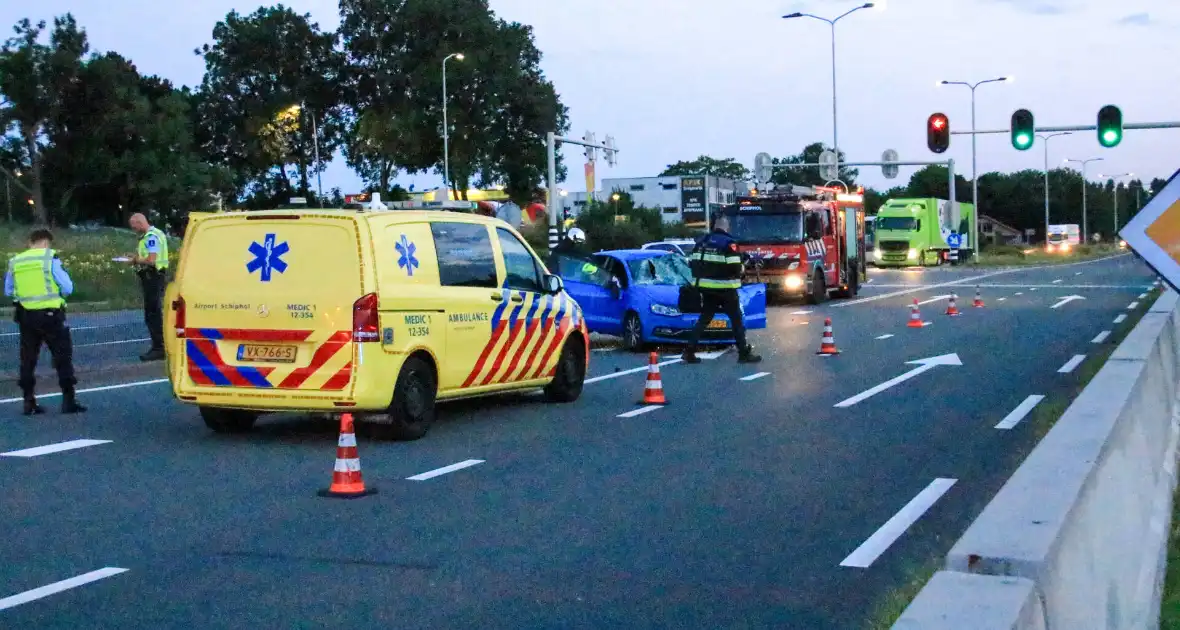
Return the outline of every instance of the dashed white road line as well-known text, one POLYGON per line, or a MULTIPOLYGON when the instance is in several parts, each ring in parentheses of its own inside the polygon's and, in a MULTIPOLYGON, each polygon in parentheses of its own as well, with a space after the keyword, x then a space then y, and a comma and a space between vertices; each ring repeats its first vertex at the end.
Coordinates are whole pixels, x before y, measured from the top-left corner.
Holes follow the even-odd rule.
POLYGON ((799 310, 797 311, 791 312, 790 315, 808 315, 813 313, 813 311, 807 310, 799 310))
POLYGON ((1098 344, 1103 342, 1111 335, 1112 331, 1101 331, 1096 337, 1092 339, 1091 343, 1098 344))
POLYGON ((1016 292, 1014 295, 1018 296, 1023 295, 1023 292, 1016 292))
POLYGON ((1038 289, 1038 287, 1031 287, 1030 286, 1029 291, 1037 291, 1038 289))
POLYGON ((875 337, 875 339, 880 340, 882 340, 894 337, 894 334, 886 334, 879 336, 875 337))
POLYGON ((1126 320, 1128 315, 1124 314, 1120 314, 1114 319, 1113 323, 1116 324, 1120 324, 1126 320))
POLYGON ((645 414, 661 408, 663 405, 648 405, 634 410, 622 413, 617 415, 618 418, 630 418, 645 414))
MULTIPOLYGON (((620 377, 639 372, 645 371, 649 369, 649 365, 645 365, 639 367, 590 378, 584 379, 584 384, 588 384, 620 377)), ((657 363, 657 366, 661 367, 672 364, 682 362, 681 358, 676 358, 657 363)))
POLYGON ((416 475, 407 478, 407 480, 422 481, 431 479, 439 476, 484 463, 485 460, 470 459, 416 475))
POLYGON ((1077 276, 1082 275, 1082 272, 1078 271, 1080 272, 1075 272, 1075 274, 1073 275, 1077 276))
POLYGON ((762 378, 771 374, 768 372, 759 372, 754 374, 743 377, 742 376, 739 380, 748 382, 762 378))
POLYGON ((947 300, 952 296, 949 294, 940 295, 934 296, 926 300, 918 302, 918 305, 924 305, 940 301, 947 300))
POLYGON ((1007 297, 1001 297, 996 300, 998 301, 1006 301, 1007 299, 1007 297))
POLYGON ((150 338, 139 338, 137 339, 132 339, 102 342, 82 344, 77 344, 72 347, 76 348, 103 346, 152 341, 150 338))
POLYGON ((1056 279, 1051 282, 1054 284, 1058 284, 1063 282, 1063 280, 1061 279, 1056 279))
POLYGON ((1060 368, 1057 372, 1060 373, 1070 373, 1080 365, 1085 358, 1085 355, 1079 355, 1075 355, 1060 368))
MULTIPOLYGON (((162 379, 156 379, 132 382, 82 389, 77 390, 76 394, 82 394, 131 388, 164 383, 168 383, 170 379, 164 378, 162 379)), ((23 402, 23 396, 14 398, 0 399, 0 404, 23 402)), ((45 398, 58 397, 62 396, 60 392, 52 392, 54 393, 38 394, 38 399, 45 398)))
MULTIPOLYGON (((102 329, 129 326, 134 324, 109 324, 107 325, 77 326, 78 327, 72 326, 70 328, 71 332, 102 329)), ((0 337, 6 337, 19 336, 19 331, 13 332, 0 333, 0 337)))
POLYGON ((28 458, 104 444, 111 443, 111 440, 78 439, 70 441, 2 453, 0 453, 0 457, 13 457, 28 458))
POLYGON ((1139 301, 1133 301, 1127 306, 1127 310, 1132 310, 1136 309, 1139 305, 1139 301))
POLYGON ((87 573, 0 599, 0 611, 11 608, 74 588, 128 571, 128 568, 106 567, 101 569, 87 573))
POLYGON ((1044 395, 1030 395, 993 428, 1001 430, 1009 430, 1013 428, 1027 416, 1045 397, 1044 395))
POLYGON ((1148 293, 1145 292, 1141 294, 1138 297, 1139 300, 1145 299, 1148 297, 1148 293))
POLYGON ((920 518, 956 483, 957 479, 937 478, 932 482, 875 532, 863 543, 839 564, 844 567, 867 568, 879 557, 920 518))

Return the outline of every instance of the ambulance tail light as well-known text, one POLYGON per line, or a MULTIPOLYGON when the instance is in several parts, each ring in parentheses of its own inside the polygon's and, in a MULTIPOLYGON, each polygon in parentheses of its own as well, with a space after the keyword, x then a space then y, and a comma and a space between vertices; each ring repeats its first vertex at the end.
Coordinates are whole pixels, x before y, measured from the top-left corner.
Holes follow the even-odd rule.
POLYGON ((170 305, 174 313, 174 321, 175 333, 177 338, 185 338, 186 334, 186 304, 183 296, 177 296, 170 305))
POLYGON ((379 301, 377 293, 371 293, 362 297, 355 302, 353 308, 353 341, 358 342, 376 342, 380 340, 379 327, 379 316, 378 309, 379 301))

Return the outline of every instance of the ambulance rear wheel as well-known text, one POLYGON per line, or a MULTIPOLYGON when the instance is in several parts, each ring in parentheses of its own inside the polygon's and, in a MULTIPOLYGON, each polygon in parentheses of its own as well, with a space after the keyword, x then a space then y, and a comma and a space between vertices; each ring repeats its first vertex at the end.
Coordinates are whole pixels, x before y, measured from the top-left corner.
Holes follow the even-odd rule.
POLYGON ((431 365, 421 358, 414 356, 406 360, 402 367, 395 385, 394 395, 388 413, 388 423, 371 424, 370 428, 378 438, 407 441, 416 440, 425 435, 435 419, 437 384, 434 370, 431 365))
POLYGON ((218 433, 242 433, 251 430, 258 417, 257 413, 241 410, 199 406, 199 412, 207 427, 218 433))
POLYGON ((586 352, 580 337, 571 337, 566 343, 559 358, 554 378, 544 389, 545 398, 550 402, 567 403, 577 401, 583 389, 586 370, 586 352))

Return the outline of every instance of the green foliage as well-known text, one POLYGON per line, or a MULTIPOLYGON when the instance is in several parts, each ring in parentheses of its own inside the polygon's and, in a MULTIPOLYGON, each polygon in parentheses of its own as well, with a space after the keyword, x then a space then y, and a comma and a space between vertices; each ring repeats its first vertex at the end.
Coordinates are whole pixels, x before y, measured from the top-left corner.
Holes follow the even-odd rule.
POLYGON ((660 209, 634 205, 633 199, 627 192, 615 190, 611 200, 591 203, 577 216, 577 226, 586 232, 588 246, 594 250, 639 248, 646 243, 694 233, 681 225, 669 226, 663 222, 660 209), (618 200, 612 199, 617 194, 618 200))
POLYGON ((679 161, 668 166, 659 176, 687 176, 708 175, 737 180, 748 180, 751 172, 744 166, 733 158, 718 159, 703 155, 695 159, 688 161, 679 161))
MULTIPOLYGON (((818 166, 774 169, 771 181, 777 185, 820 186, 824 186, 829 181, 822 177, 818 166)), ((805 147, 801 153, 783 158, 777 158, 773 159, 773 164, 814 164, 819 162, 820 156, 826 148, 822 143, 816 142, 805 147)), ((855 188, 856 177, 860 174, 856 168, 841 167, 839 171, 840 180, 850 188, 855 188)), ((841 151, 838 159, 842 162, 848 157, 841 151)))

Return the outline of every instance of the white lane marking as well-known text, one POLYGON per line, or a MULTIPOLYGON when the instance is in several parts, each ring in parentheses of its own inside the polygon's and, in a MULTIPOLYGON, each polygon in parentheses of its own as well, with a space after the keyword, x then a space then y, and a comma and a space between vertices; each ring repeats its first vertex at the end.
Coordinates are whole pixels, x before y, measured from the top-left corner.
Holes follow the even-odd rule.
POLYGON ((732 350, 735 347, 731 346, 721 350, 708 353, 701 353, 697 354, 698 358, 705 360, 713 360, 718 358, 732 350))
POLYGON ((150 341, 150 338, 140 338, 136 339, 132 339, 113 341, 82 344, 77 344, 72 347, 76 348, 103 346, 124 344, 131 343, 150 341))
POLYGON ((126 568, 106 567, 101 569, 87 573, 0 599, 0 610, 8 609, 55 594, 128 571, 126 568))
POLYGON ((464 461, 436 469, 406 478, 407 480, 422 481, 426 480, 483 463, 485 460, 468 459, 464 461))
POLYGON ((921 323, 921 327, 925 327, 930 326, 934 323, 931 321, 924 321, 922 322, 921 323))
POLYGON ((951 296, 949 293, 944 295, 938 295, 926 300, 918 302, 918 305, 923 305, 939 301, 948 300, 951 296))
POLYGON ((1052 284, 1059 284, 1063 282, 1063 280, 1061 279, 1056 279, 1052 281, 1052 284))
MULTIPOLYGON (((982 288, 995 288, 999 289, 1014 288, 1047 288, 1056 289, 1065 288, 1088 289, 1120 289, 1141 290, 1145 287, 1141 285, 1111 285, 1089 284, 1031 284, 1027 283, 1015 284, 981 283, 978 286, 982 288)), ((910 287, 914 285, 897 284, 899 285, 876 285, 879 287, 888 287, 897 288, 910 287)))
POLYGON ((798 310, 800 311, 796 311, 789 313, 792 315, 808 315, 813 313, 813 311, 807 310, 798 310))
POLYGON ((1013 428, 1027 416, 1045 397, 1044 395, 1030 395, 993 428, 1001 430, 1009 430, 1013 428))
POLYGON ((1075 272, 1074 276, 1082 275, 1082 272, 1078 271, 1080 272, 1075 272))
POLYGON ((1127 306, 1127 310, 1132 310, 1136 309, 1139 305, 1139 301, 1133 301, 1127 306))
POLYGON ((1023 292, 1016 292, 1014 295, 1018 296, 1023 295, 1023 292))
POLYGON ((932 357, 905 362, 909 365, 917 365, 917 367, 834 405, 837 408, 847 408, 932 369, 939 366, 963 366, 962 362, 956 353, 932 357))
POLYGON ((8 452, 0 453, 0 457, 16 457, 29 458, 49 454, 78 449, 113 442, 110 440, 79 439, 65 442, 8 452))
POLYGON ((648 405, 643 407, 616 415, 620 418, 630 418, 645 414, 655 410, 660 409, 663 405, 648 405))
POLYGON ((1113 323, 1116 324, 1120 324, 1126 320, 1128 315, 1124 314, 1120 314, 1114 319, 1113 323))
POLYGON ((1110 336, 1112 331, 1102 331, 1093 339, 1092 339, 1091 343, 1099 344, 1103 342, 1110 336))
POLYGON ((1006 301, 1007 297, 1001 297, 996 300, 998 301, 1006 301))
POLYGON ((874 338, 880 340, 882 340, 894 337, 894 334, 885 334, 874 338))
MULTIPOLYGON (((89 330, 104 329, 108 328, 125 327, 133 325, 134 324, 110 324, 108 325, 103 325, 81 326, 77 327, 71 326, 70 328, 71 332, 89 330)), ((0 333, 0 337, 19 336, 19 331, 16 332, 0 333)))
POLYGON ((1038 289, 1038 287, 1029 287, 1029 290, 1032 291, 1037 291, 1038 289))
POLYGON ((938 478, 933 481, 875 532, 863 543, 839 564, 844 567, 867 568, 879 557, 899 538, 955 484, 957 480, 948 478, 938 478))
POLYGON ((596 348, 592 349, 592 352, 612 352, 618 350, 618 348, 616 347, 612 347, 608 348, 596 348))
POLYGON ((768 372, 759 372, 754 374, 740 378, 739 380, 744 381, 751 381, 759 379, 771 374, 768 372))
POLYGON ((1059 299, 1056 303, 1051 306, 1051 309, 1057 309, 1073 301, 1084 300, 1086 299, 1082 296, 1076 295, 1069 296, 1065 296, 1059 299))
MULTIPOLYGON (((144 381, 129 382, 112 385, 82 389, 76 391, 76 393, 81 394, 131 388, 164 383, 168 383, 170 379, 164 378, 144 381)), ((0 404, 22 402, 24 397, 17 397, 15 398, 0 399, 0 404)), ((61 397, 61 392, 55 392, 44 394, 38 394, 38 399, 42 398, 61 397)))
POLYGON ((1085 355, 1079 355, 1075 355, 1060 368, 1057 372, 1060 373, 1071 373, 1085 359, 1085 355))
POLYGON ((1148 297, 1148 295, 1146 292, 1141 294, 1137 298, 1141 300, 1144 299, 1148 297))
MULTIPOLYGON (((645 371, 649 369, 648 364, 640 367, 630 369, 590 378, 584 380, 584 384, 588 384, 620 377, 639 372, 645 371)), ((681 362, 683 359, 677 358, 657 363, 657 366, 661 367, 672 364, 681 362)))

